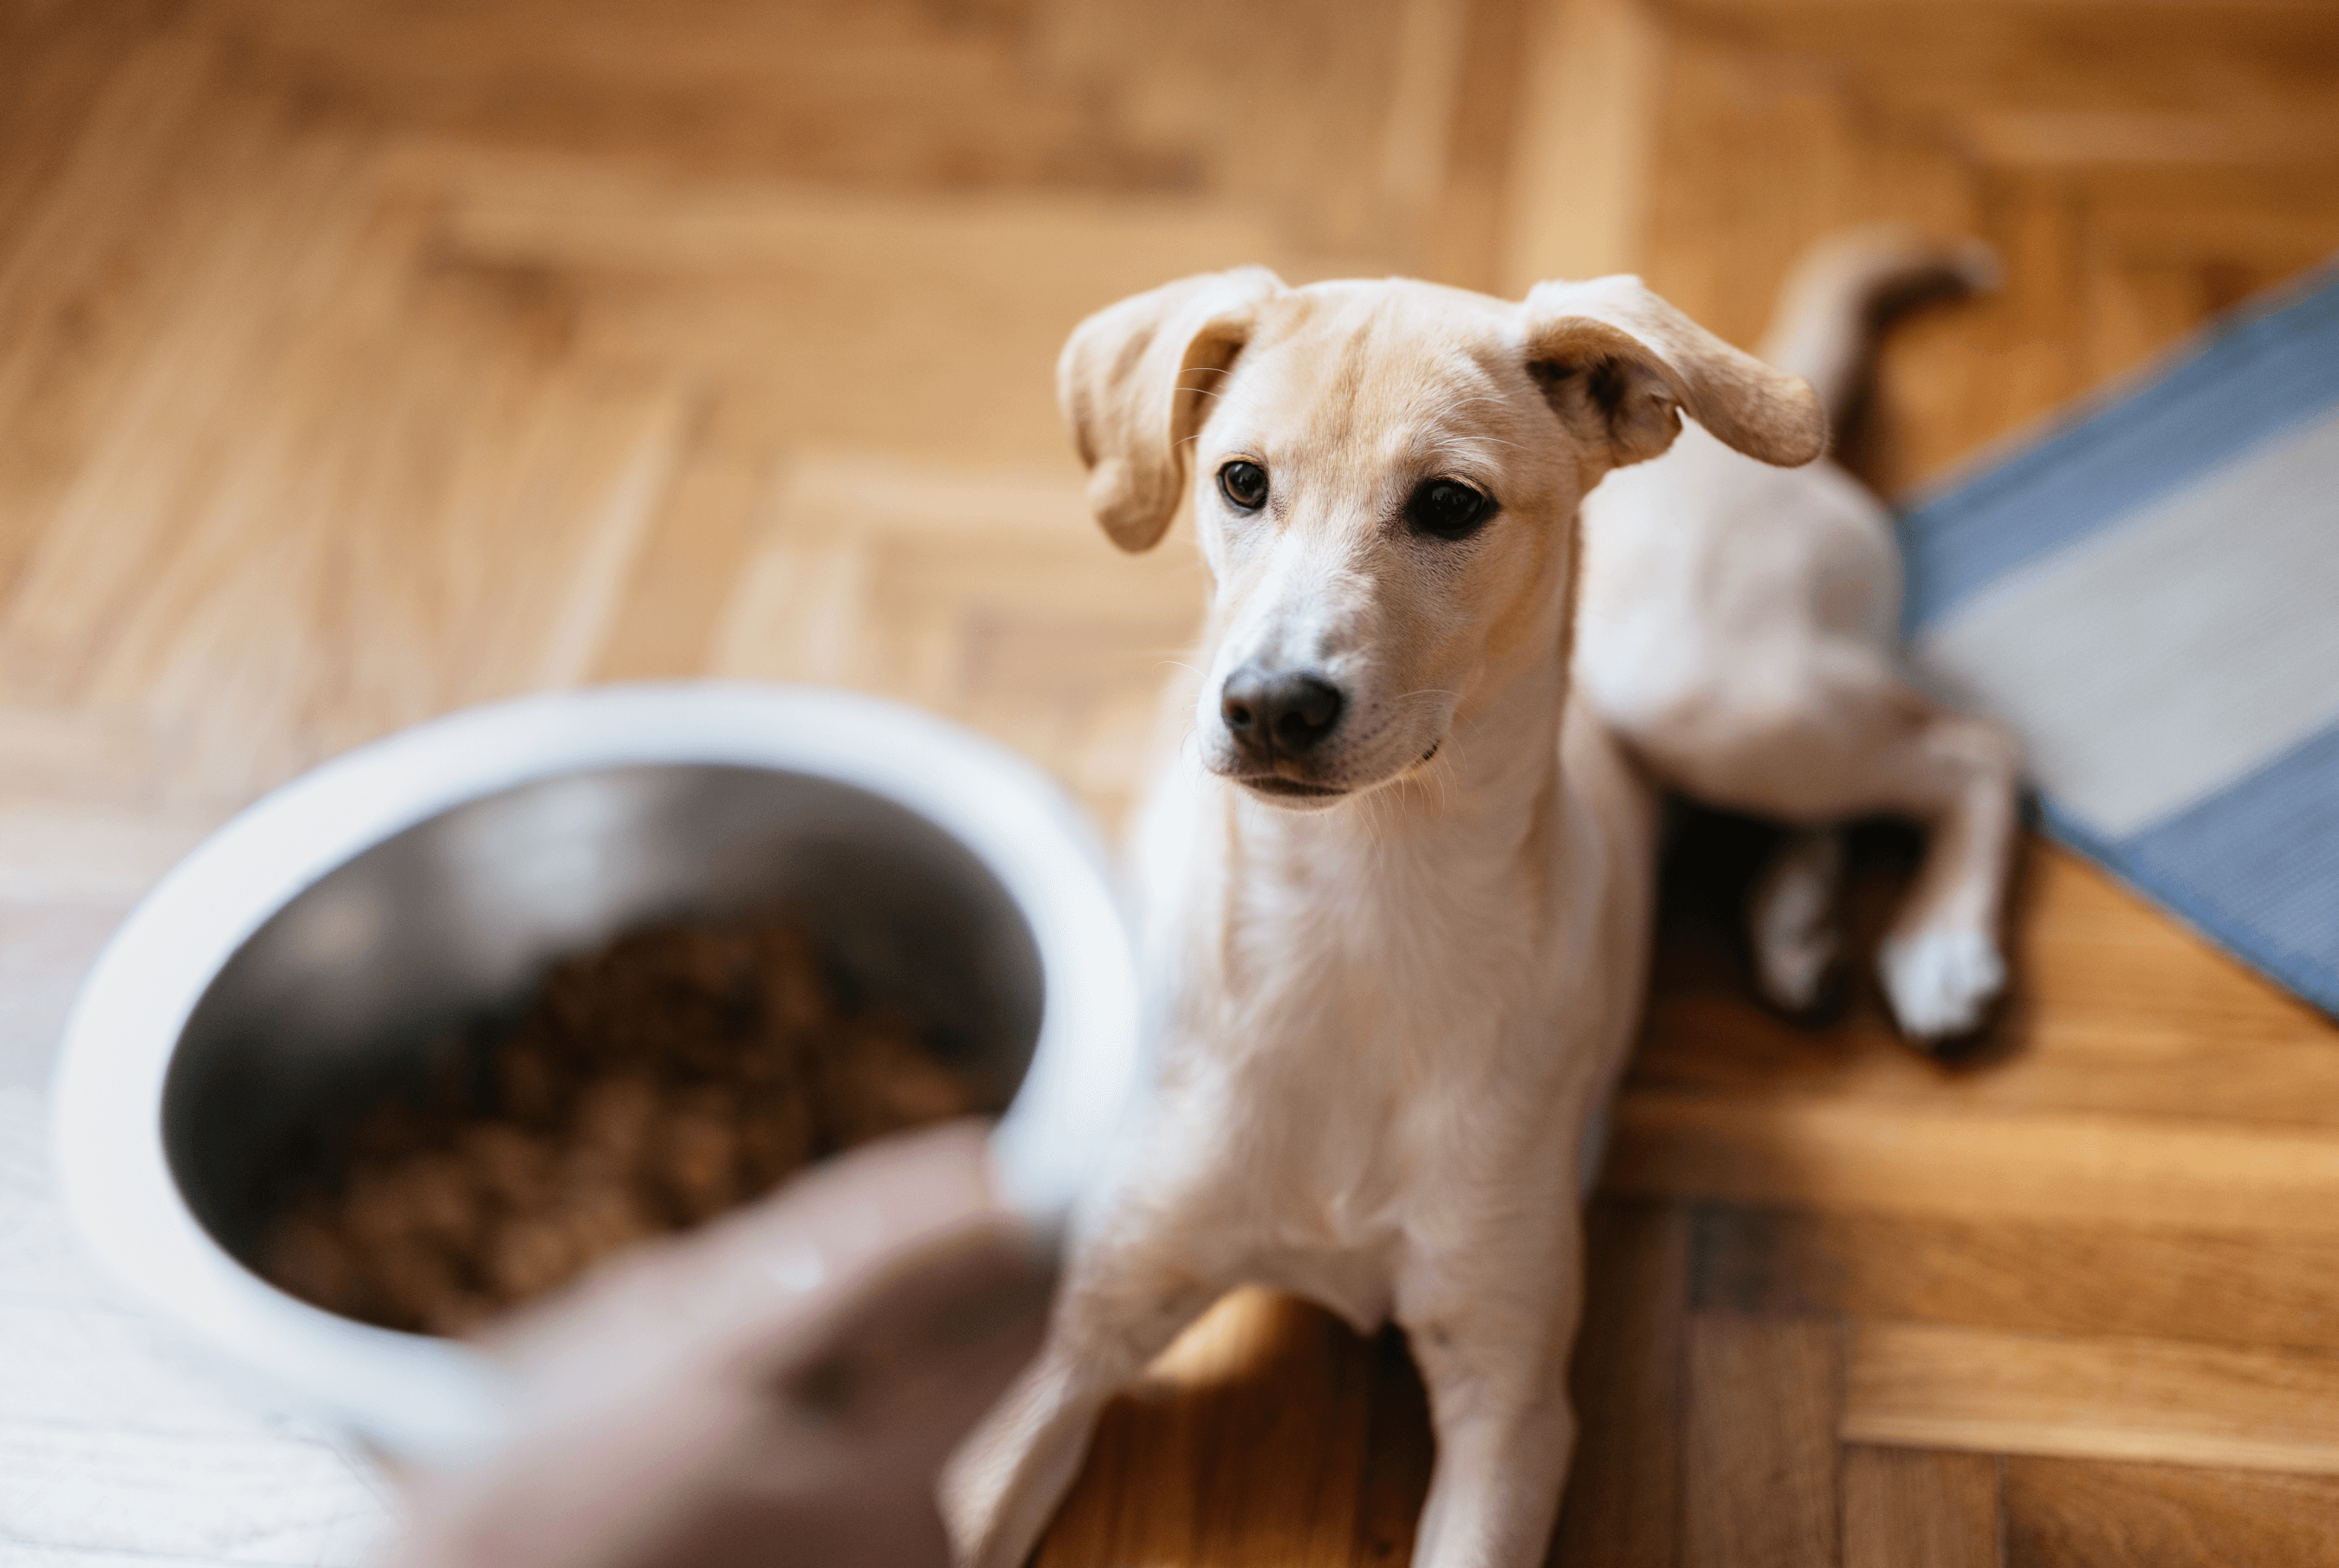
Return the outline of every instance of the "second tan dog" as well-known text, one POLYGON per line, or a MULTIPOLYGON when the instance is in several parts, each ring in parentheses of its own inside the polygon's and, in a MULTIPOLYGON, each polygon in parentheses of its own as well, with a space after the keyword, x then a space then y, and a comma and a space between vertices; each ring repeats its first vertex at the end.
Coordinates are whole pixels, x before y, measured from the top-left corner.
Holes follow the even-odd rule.
POLYGON ((1537 287, 1523 304, 1408 281, 1290 287, 1256 270, 1192 278, 1123 302, 1082 323, 1062 358, 1060 389, 1101 525, 1125 549, 1147 549, 1189 508, 1215 582, 1201 667, 1175 703, 1137 848, 1160 1080, 1147 1132, 1074 1246, 1046 1350, 955 1464, 947 1500, 959 1551, 976 1568, 1018 1568, 1070 1483, 1102 1405, 1227 1289, 1254 1282, 1314 1297, 1366 1331, 1393 1318, 1406 1329, 1429 1394, 1438 1452, 1414 1562, 1453 1568, 1541 1563, 1574 1438, 1564 1376, 1580 1298, 1580 1196, 1592 1134, 1637 1021, 1643 983, 1654 851, 1653 795, 1590 709, 1568 700, 1579 502, 1610 471, 1663 454, 1689 416, 1721 443, 1774 465, 1808 463, 1824 445, 1824 419, 1808 387, 1707 334, 1628 277, 1537 287))
MULTIPOLYGON (((1969 1033, 1981 1023, 2006 981, 1999 931, 2018 822, 2016 744, 1998 725, 1940 707, 1902 677, 1896 660, 1902 569, 1886 507, 1830 460, 1786 472, 1747 461, 1705 431, 1690 429, 1664 460, 1618 475, 1585 500, 1585 604, 1575 668, 1580 691, 1663 783, 1700 800, 1796 826, 1756 887, 1749 923, 1758 981, 1771 1000, 1792 1013, 1811 1008, 1841 944, 1832 917, 1843 819, 1872 813, 1911 816, 1929 830, 1925 859, 1877 954, 1883 991, 1904 1034, 1924 1048, 1969 1033)), ((1812 248, 1790 279, 1762 352, 1765 360, 1809 380, 1839 423, 1863 388, 1878 324, 1904 301, 1992 286, 1996 258, 1978 242, 1945 242, 1895 225, 1852 231, 1812 248)))

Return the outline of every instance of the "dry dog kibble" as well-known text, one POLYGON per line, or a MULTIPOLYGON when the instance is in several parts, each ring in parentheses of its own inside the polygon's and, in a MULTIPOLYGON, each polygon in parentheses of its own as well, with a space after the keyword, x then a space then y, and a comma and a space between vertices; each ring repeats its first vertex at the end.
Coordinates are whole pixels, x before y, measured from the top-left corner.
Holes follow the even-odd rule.
POLYGON ((844 995, 807 931, 792 921, 749 927, 678 926, 636 935, 554 970, 517 1022, 437 1051, 432 1070, 308 1127, 271 1161, 262 1178, 274 1217, 260 1252, 262 1270, 280 1287, 329 1310, 396 1328, 459 1336, 507 1307, 560 1287, 617 1248, 695 1224, 765 1191, 809 1162, 873 1137, 982 1109, 970 1083, 924 1046, 920 1021, 844 995))

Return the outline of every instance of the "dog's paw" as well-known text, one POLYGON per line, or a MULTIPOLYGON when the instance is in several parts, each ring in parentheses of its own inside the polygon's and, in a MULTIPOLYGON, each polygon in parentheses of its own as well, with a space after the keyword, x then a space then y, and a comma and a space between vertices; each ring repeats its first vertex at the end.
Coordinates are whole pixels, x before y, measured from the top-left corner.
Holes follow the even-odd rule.
POLYGON ((1798 928, 1766 930, 1758 926, 1753 936, 1757 981, 1767 1002, 1793 1018, 1819 1011, 1827 981, 1841 951, 1841 941, 1836 931, 1823 924, 1798 928))
POLYGON ((1820 1011, 1827 981, 1842 946, 1834 912, 1841 862, 1841 838, 1831 829, 1795 834, 1774 856, 1750 898, 1749 933, 1758 985, 1768 1003, 1791 1016, 1801 1017, 1820 1011))
POLYGON ((1886 995, 1900 1030, 1914 1040, 1928 1046, 1972 1032, 1979 1027, 2007 982, 2007 964, 1989 934, 1971 929, 1936 929, 1904 938, 1888 939, 1880 947, 1878 962, 1886 995))

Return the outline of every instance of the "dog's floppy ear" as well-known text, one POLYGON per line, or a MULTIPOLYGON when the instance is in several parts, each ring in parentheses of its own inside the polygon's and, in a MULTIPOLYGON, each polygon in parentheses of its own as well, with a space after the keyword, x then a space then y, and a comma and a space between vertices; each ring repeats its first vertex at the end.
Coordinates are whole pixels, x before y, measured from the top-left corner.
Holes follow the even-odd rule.
POLYGON ((1090 477, 1086 492, 1091 510, 1110 538, 1124 550, 1140 552, 1158 543, 1175 516, 1184 483, 1187 439, 1201 427, 1203 396, 1247 341, 1258 304, 1286 288, 1271 271, 1256 267, 1187 278, 1121 301, 1087 319, 1074 330, 1058 362, 1059 406, 1090 477))
POLYGON ((1660 456, 1673 443, 1683 410, 1731 448, 1774 466, 1795 467, 1818 458, 1827 444, 1826 418, 1810 385, 1736 349, 1704 330, 1628 274, 1583 281, 1536 284, 1525 301, 1528 365, 1563 423, 1608 453, 1601 471, 1660 456))

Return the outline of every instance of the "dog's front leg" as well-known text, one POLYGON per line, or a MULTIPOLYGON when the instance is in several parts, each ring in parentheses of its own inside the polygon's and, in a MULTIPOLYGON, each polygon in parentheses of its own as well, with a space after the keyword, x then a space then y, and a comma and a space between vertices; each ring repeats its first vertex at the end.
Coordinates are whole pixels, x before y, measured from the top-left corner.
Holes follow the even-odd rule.
POLYGON ((1436 1442, 1436 1459, 1412 1560, 1415 1568, 1536 1568, 1546 1557, 1576 1429, 1566 1386, 1567 1362, 1581 1307, 1580 1220, 1571 1203, 1562 1205, 1558 1233, 1539 1238, 1537 1268, 1476 1291, 1450 1277, 1401 1293, 1397 1314, 1428 1393, 1436 1442))
POLYGON ((1105 1405, 1223 1293, 1225 1287, 1178 1265, 1179 1249, 1156 1231, 1130 1228, 1137 1217, 1124 1212, 1099 1229, 1116 1240, 1079 1253, 1061 1290, 1042 1353, 953 1458, 943 1480, 943 1509, 961 1568, 1021 1568, 1077 1474, 1095 1421, 1105 1405))

